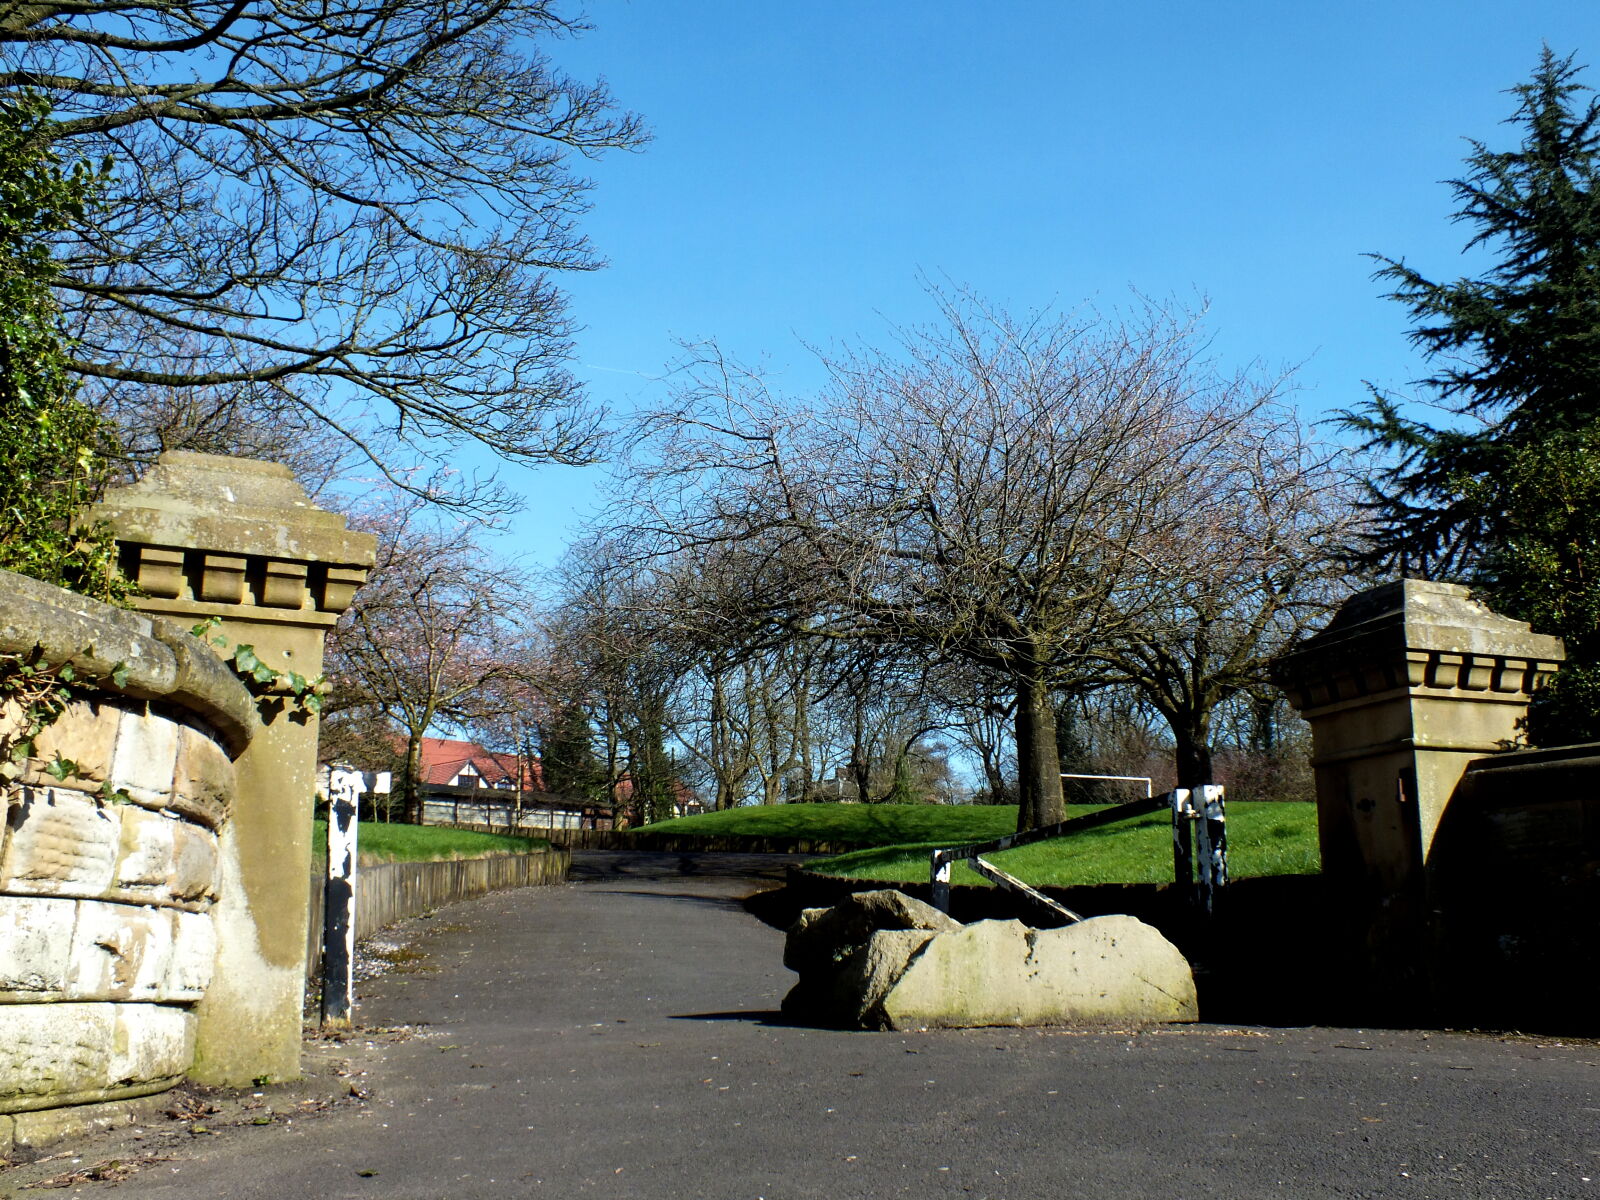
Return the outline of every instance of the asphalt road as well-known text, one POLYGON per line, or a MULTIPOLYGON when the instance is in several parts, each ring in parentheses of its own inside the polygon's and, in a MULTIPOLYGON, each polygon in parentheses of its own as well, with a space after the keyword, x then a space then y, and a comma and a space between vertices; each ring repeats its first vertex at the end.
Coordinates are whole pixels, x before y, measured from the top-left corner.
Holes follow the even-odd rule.
POLYGON ((773 1200, 914 1197, 1034 1198, 1337 1197, 1600 1197, 1600 1046, 1411 1031, 1197 1027, 1140 1031, 984 1030, 923 1033, 839 1033, 783 1025, 775 1010, 793 978, 781 965, 782 935, 744 913, 738 898, 765 882, 733 872, 772 864, 727 856, 580 854, 573 885, 497 894, 444 911, 416 944, 426 958, 366 985, 359 1016, 367 1025, 419 1025, 419 1035, 379 1045, 367 1065, 373 1098, 361 1111, 189 1140, 183 1155, 116 1184, 83 1184, 84 1194, 110 1187, 119 1198, 256 1198, 636 1197, 654 1200, 773 1200))

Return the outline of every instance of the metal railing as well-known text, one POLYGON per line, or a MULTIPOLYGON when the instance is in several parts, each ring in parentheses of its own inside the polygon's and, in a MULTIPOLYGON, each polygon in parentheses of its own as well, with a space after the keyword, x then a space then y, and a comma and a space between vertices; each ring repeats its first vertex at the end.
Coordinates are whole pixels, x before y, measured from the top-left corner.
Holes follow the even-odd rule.
POLYGON ((1189 889, 1194 902, 1208 915, 1213 912, 1217 895, 1227 882, 1225 794, 1221 785, 1206 785, 1197 789, 1178 789, 1158 797, 1149 794, 1149 781, 1143 777, 1072 776, 1082 778, 1105 778, 1146 782, 1147 796, 1037 829, 981 842, 930 852, 930 878, 933 906, 946 913, 950 910, 952 866, 962 860, 978 875, 1046 910, 1067 923, 1081 921, 1082 916, 986 860, 983 855, 1065 836, 1169 808, 1173 823, 1174 871, 1176 883, 1189 889))

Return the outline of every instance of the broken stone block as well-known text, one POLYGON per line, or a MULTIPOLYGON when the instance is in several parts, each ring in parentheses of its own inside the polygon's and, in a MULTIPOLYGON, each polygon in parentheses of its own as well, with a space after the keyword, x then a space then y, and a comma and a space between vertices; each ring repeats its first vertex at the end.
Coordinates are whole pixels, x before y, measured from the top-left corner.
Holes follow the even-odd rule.
POLYGON ((807 909, 789 932, 784 961, 801 976, 783 1003, 783 1012, 794 1018, 837 1027, 895 1029, 980 1026, 1173 1022, 1198 1020, 1193 973, 1183 955, 1155 929, 1129 916, 1096 917, 1061 929, 1035 930, 1016 921, 982 921, 966 927, 926 905, 891 891, 858 894, 827 910, 807 909))
POLYGON ((1034 930, 1014 921, 983 921, 931 939, 884 995, 880 1004, 884 1026, 895 1029, 968 1026, 1188 1022, 1199 1020, 1191 967, 1181 953, 1154 928, 1128 915, 1095 917, 1060 929, 1034 930))
POLYGON ((932 907, 893 888, 850 894, 830 909, 805 909, 786 937, 784 965, 801 974, 839 964, 867 942, 873 932, 880 930, 927 930, 944 931, 960 929, 961 923, 932 907))

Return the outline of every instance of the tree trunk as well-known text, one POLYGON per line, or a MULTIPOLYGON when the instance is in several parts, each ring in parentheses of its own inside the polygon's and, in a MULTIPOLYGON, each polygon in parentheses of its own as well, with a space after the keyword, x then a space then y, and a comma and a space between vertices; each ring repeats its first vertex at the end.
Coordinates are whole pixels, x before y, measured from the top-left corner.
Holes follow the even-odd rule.
POLYGON ((871 803, 870 782, 870 748, 866 743, 866 735, 864 715, 859 700, 856 705, 851 756, 849 764, 849 771, 856 785, 858 801, 863 804, 871 803))
POLYGON ((1171 721, 1175 743, 1177 787, 1190 789, 1213 782, 1213 768, 1209 734, 1209 718, 1193 715, 1189 715, 1171 721))
POLYGON ((1048 686, 1037 680, 1019 680, 1016 717, 1019 799, 1018 828, 1019 832, 1054 824, 1064 819, 1065 813, 1055 732, 1055 710, 1048 686))
POLYGON ((424 817, 420 786, 422 734, 411 731, 408 736, 405 778, 404 805, 405 819, 409 824, 422 825, 424 817))

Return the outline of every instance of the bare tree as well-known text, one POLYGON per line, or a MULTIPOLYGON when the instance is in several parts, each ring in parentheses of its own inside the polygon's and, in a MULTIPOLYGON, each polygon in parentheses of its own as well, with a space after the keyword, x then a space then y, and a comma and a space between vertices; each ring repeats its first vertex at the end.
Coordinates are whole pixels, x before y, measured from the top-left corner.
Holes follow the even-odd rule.
POLYGON ((829 360, 833 383, 821 402, 807 407, 781 401, 713 355, 690 404, 655 425, 661 434, 639 468, 648 488, 630 520, 684 545, 735 546, 769 619, 820 636, 875 639, 970 663, 1004 679, 1015 697, 1021 828, 1059 821, 1063 809, 1054 733, 1054 691, 1098 680, 1104 669, 1094 652, 1142 619, 1138 596, 1155 593, 1156 551, 1173 537, 1174 494, 1269 396, 1243 380, 1219 377, 1201 361, 1193 322, 1150 307, 1128 323, 1042 314, 1014 317, 985 307, 968 295, 936 295, 942 322, 904 333, 898 348, 829 360))
POLYGON ((658 615, 663 611, 656 575, 624 559, 615 543, 602 537, 574 546, 561 568, 559 613, 552 627, 556 654, 573 673, 573 696, 590 712, 603 743, 607 783, 612 795, 626 798, 634 823, 654 822, 674 816, 679 780, 674 748, 669 745, 672 699, 688 667, 681 641, 673 637, 658 615))
POLYGON ((55 106, 51 136, 63 157, 110 161, 115 175, 100 205, 59 239, 56 291, 78 346, 73 366, 102 404, 137 405, 147 389, 232 388, 253 405, 289 405, 365 448, 375 416, 407 445, 477 442, 510 459, 585 462, 593 454, 596 423, 564 365, 571 329, 555 274, 599 265, 577 226, 588 185, 568 159, 642 144, 638 118, 615 109, 604 86, 570 79, 551 64, 543 48, 586 27, 553 0, 100 0, 96 2, 0 2, 0 98, 36 90, 55 106))
POLYGON ((297 404, 281 396, 265 400, 245 390, 228 387, 189 387, 148 386, 135 390, 113 390, 102 394, 102 412, 117 430, 122 472, 131 479, 146 470, 167 449, 233 455, 275 462, 290 467, 311 498, 316 499, 365 459, 353 444, 297 404))
POLYGON ((1311 441, 1295 413, 1279 405, 1260 404, 1249 422, 1234 428, 1172 494, 1173 518, 1163 523, 1165 539, 1154 546, 1152 576, 1131 600, 1134 617, 1120 625, 1123 635, 1099 648, 1108 672, 1128 681, 1167 722, 1173 734, 1178 786, 1191 787, 1213 781, 1212 722, 1221 704, 1248 691, 1270 692, 1266 670, 1271 659, 1329 613, 1347 591, 1346 569, 1340 550, 1353 534, 1358 513, 1338 454, 1311 441))
POLYGON ((422 740, 434 727, 464 726, 501 710, 512 691, 500 685, 530 671, 525 622, 529 601, 525 578, 517 569, 495 561, 465 527, 440 523, 423 512, 421 500, 408 496, 377 511, 356 515, 351 524, 377 535, 377 562, 357 601, 341 619, 329 641, 328 667, 340 708, 368 708, 393 721, 405 739, 404 800, 407 820, 420 822, 422 814, 420 786, 422 740))

